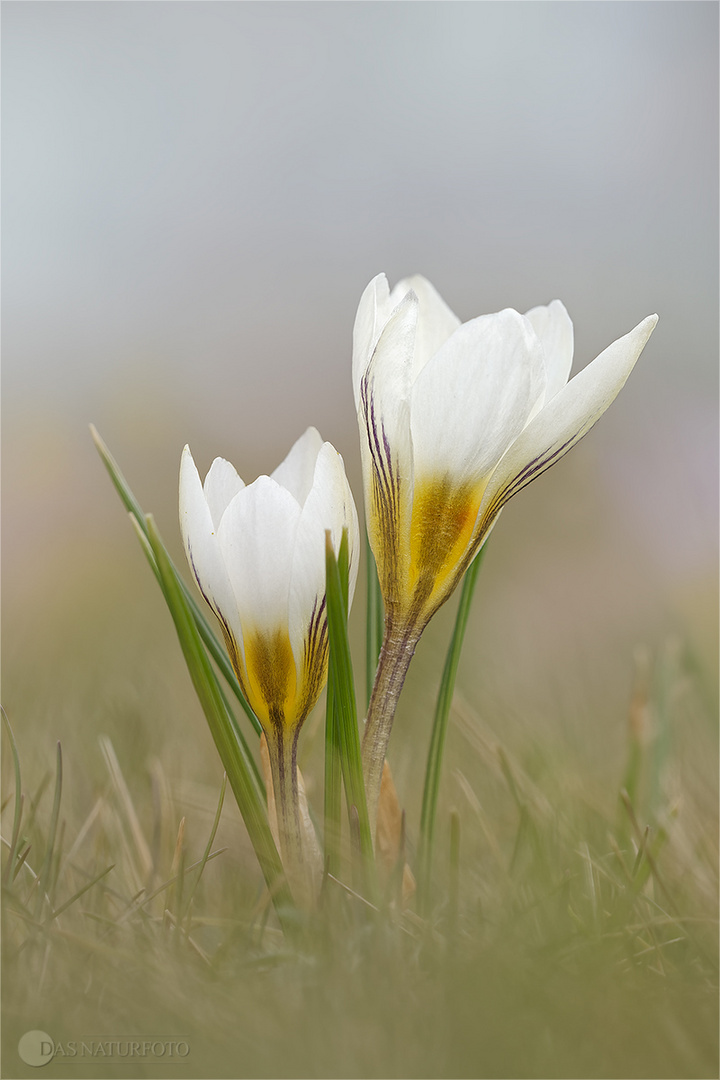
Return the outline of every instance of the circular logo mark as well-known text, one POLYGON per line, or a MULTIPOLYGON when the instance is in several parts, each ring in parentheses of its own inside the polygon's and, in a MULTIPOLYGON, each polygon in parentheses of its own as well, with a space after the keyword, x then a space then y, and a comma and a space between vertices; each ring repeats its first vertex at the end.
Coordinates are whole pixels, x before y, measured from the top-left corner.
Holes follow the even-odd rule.
POLYGON ((32 1030, 24 1034, 19 1040, 18 1049, 19 1056, 25 1064, 34 1067, 39 1067, 45 1065, 53 1058, 55 1049, 52 1038, 45 1032, 38 1030, 32 1030))

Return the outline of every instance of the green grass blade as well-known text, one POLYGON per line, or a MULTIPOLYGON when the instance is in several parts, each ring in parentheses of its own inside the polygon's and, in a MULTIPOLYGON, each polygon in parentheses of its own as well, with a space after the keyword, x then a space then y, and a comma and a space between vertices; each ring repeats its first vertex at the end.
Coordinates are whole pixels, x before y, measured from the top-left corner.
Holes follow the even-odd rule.
MULTIPOLYGON (((241 746, 242 753, 248 766, 252 773, 262 800, 266 799, 265 785, 255 760, 223 692, 218 684, 218 691, 222 697, 228 717, 233 727, 235 735, 241 746)), ((156 558, 148 536, 140 527, 135 518, 131 516, 131 520, 133 524, 141 546, 156 576, 166 602, 170 607, 170 602, 163 578, 160 574, 156 558)), ((182 583, 159 536, 158 541, 163 547, 168 564, 174 576, 177 586, 182 589, 182 583)), ((182 590, 184 600, 188 599, 187 594, 182 590)))
POLYGON ((183 581, 175 571, 196 623, 200 636, 233 693, 237 699, 255 731, 259 737, 262 733, 262 726, 243 693, 226 652, 217 639, 195 601, 188 591, 183 581))
POLYGON ((87 883, 74 893, 68 900, 64 902, 48 916, 48 924, 74 904, 80 898, 114 869, 115 864, 112 864, 96 875, 87 883))
POLYGON ((339 734, 339 725, 334 688, 335 677, 334 670, 334 656, 329 657, 329 667, 326 697, 325 758, 324 781, 324 872, 334 877, 338 876, 340 865, 341 814, 341 764, 339 734))
MULTIPOLYGON (((170 878, 146 895, 136 897, 127 909, 120 917, 121 922, 126 920, 139 909, 143 908, 157 896, 170 889, 177 881, 178 874, 174 873, 170 878)), ((225 846, 210 853, 205 861, 208 862, 212 860, 228 850, 225 846)), ((184 867, 183 873, 187 875, 201 865, 202 859, 184 867)))
POLYGON ((7 885, 14 879, 14 865, 16 856, 22 816, 23 804, 19 756, 13 732, 4 708, 0 706, 0 710, 10 743, 15 783, 15 801, 12 832, 10 846, 6 865, 3 877, 3 883, 7 885))
POLYGON ((90 432, 97 449, 104 463, 119 496, 126 508, 138 521, 142 528, 146 531, 144 512, 129 486, 116 461, 94 425, 90 423, 90 432))
MULTIPOLYGON (((341 753, 337 702, 334 690, 335 674, 335 658, 333 654, 329 658, 328 681, 326 695, 326 718, 324 796, 324 873, 337 877, 340 870, 342 775, 341 753)), ((349 550, 348 533, 344 530, 338 556, 338 566, 346 613, 348 609, 349 567, 349 550)))
POLYGON ((326 580, 327 612, 330 653, 330 672, 332 676, 339 740, 341 764, 350 821, 354 820, 353 808, 357 816, 357 834, 363 868, 364 884, 369 888, 374 888, 371 868, 373 864, 373 847, 368 815, 362 768, 353 672, 347 629, 347 567, 343 566, 345 580, 343 584, 339 565, 334 553, 329 533, 326 533, 326 580))
POLYGON ((345 621, 347 622, 349 611, 349 549, 348 530, 344 528, 338 553, 337 562, 338 570, 341 587, 341 591, 345 612, 345 621))
POLYGON ((198 872, 194 880, 189 892, 186 903, 186 912, 190 912, 193 898, 201 878, 212 849, 212 847, 220 821, 223 806, 227 783, 227 773, 224 773, 222 781, 218 804, 210 834, 205 848, 199 864, 198 872))
MULTIPOLYGON (((168 560, 191 611, 201 637, 210 654, 250 721, 258 736, 262 734, 261 725, 243 694, 226 652, 214 633, 203 613, 168 555, 168 560)), ((95 444, 121 500, 142 533, 147 540, 147 529, 144 512, 114 458, 92 423, 90 429, 95 444)), ((156 565, 151 562, 154 572, 158 576, 156 565)))
POLYGON ((282 925, 288 932, 294 923, 287 916, 294 905, 284 874, 281 861, 271 834, 266 811, 239 742, 213 668, 205 650, 195 620, 165 551, 152 518, 149 514, 146 518, 148 537, 163 582, 164 590, 192 681, 206 717, 214 741, 225 769, 282 925))
POLYGON ((367 594, 366 603, 366 704, 369 704, 383 638, 384 620, 382 598, 375 559, 366 533, 367 594))
POLYGON ((55 788, 48 833, 47 844, 42 866, 38 876, 38 891, 36 911, 36 918, 39 918, 43 902, 47 896, 50 880, 59 818, 63 775, 61 746, 58 741, 57 747, 55 788))
POLYGON ((476 581, 485 550, 485 545, 465 573, 453 632, 443 671, 435 712, 426 768, 421 815, 418 867, 418 897, 421 911, 426 911, 429 905, 429 896, 435 823, 442 762, 447 726, 460 656, 476 581))

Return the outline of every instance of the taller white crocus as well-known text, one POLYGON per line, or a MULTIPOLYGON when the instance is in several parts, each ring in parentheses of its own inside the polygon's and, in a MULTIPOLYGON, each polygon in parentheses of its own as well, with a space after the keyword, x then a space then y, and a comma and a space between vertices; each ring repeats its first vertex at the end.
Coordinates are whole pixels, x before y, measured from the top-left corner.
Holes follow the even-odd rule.
POLYGON ((202 484, 188 446, 183 451, 180 474, 180 525, 187 559, 202 594, 220 622, 227 650, 239 681, 266 734, 270 756, 283 861, 291 879, 303 876, 296 761, 298 731, 319 696, 327 677, 328 647, 325 586, 325 537, 328 529, 337 554, 344 529, 348 530, 350 562, 350 600, 356 583, 359 541, 357 514, 340 454, 312 428, 307 429, 275 471, 246 486, 231 463, 217 457, 202 484))
POLYGON ((377 565, 386 614, 385 637, 363 739, 363 757, 371 815, 377 799, 383 762, 398 696, 417 642, 430 617, 451 594, 488 535, 504 503, 569 451, 602 415, 623 386, 658 320, 654 314, 612 344, 568 383, 573 354, 573 327, 564 305, 558 300, 522 315, 511 308, 461 324, 430 283, 420 275, 401 281, 391 292, 384 274, 369 283, 360 301, 353 336, 353 383, 360 430, 368 534, 377 565))

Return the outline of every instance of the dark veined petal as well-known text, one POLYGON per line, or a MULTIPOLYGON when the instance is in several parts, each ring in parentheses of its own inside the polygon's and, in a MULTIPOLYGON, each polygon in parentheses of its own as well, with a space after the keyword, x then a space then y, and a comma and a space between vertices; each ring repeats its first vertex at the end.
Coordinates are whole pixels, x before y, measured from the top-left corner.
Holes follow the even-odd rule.
POLYGON ((298 672, 296 716, 298 720, 303 719, 314 704, 326 681, 328 646, 326 602, 325 532, 329 529, 336 552, 339 548, 344 528, 348 530, 350 562, 350 603, 353 595, 357 572, 359 537, 357 515, 341 457, 330 443, 325 442, 317 454, 311 490, 305 500, 296 534, 289 603, 288 629, 298 672))
POLYGON ((205 496, 198 472, 188 446, 185 446, 181 461, 179 495, 179 515, 181 532, 187 559, 202 594, 220 621, 229 655, 237 672, 242 658, 243 645, 241 624, 236 599, 227 570, 208 502, 205 496))
POLYGON ((402 534, 409 529, 409 510, 412 494, 413 465, 409 418, 410 375, 418 310, 418 299, 411 291, 392 313, 381 334, 371 359, 361 380, 359 418, 368 535, 374 552, 387 601, 399 574, 398 559, 407 556, 407 537, 403 543, 402 534))
POLYGON ((656 314, 646 318, 628 334, 616 340, 554 396, 511 445, 491 477, 480 509, 478 535, 493 520, 500 507, 562 457, 590 430, 616 397, 631 372, 658 320, 656 314))
POLYGON ((363 292, 357 311, 353 331, 352 379, 356 410, 360 407, 361 382, 382 330, 393 309, 390 299, 389 287, 385 274, 378 274, 368 285, 363 292))

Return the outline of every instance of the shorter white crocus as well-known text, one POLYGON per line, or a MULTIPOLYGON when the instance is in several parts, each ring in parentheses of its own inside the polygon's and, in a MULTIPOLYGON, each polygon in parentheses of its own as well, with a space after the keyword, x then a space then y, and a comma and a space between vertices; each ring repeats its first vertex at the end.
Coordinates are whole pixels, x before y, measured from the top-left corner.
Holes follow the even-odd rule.
POLYGON ((326 531, 337 554, 344 529, 348 531, 350 563, 350 600, 356 583, 359 543, 358 518, 340 454, 312 428, 307 429, 275 471, 246 486, 231 463, 217 457, 202 484, 188 446, 183 451, 180 474, 180 524, 187 559, 201 593, 220 622, 225 643, 243 692, 259 719, 267 737, 278 816, 281 852, 290 883, 302 891, 303 866, 296 763, 298 732, 326 683, 328 658, 325 571, 326 531))
POLYGON ((565 307, 558 301, 521 314, 511 308, 461 324, 430 283, 420 275, 400 282, 391 293, 384 274, 369 283, 360 301, 353 336, 353 382, 360 429, 368 535, 375 556, 386 612, 385 638, 364 734, 363 756, 371 815, 377 798, 384 756, 399 692, 418 639, 431 616, 450 595, 484 543, 504 503, 566 454, 603 414, 623 386, 658 320, 650 315, 568 382, 573 355, 573 328, 565 307))

